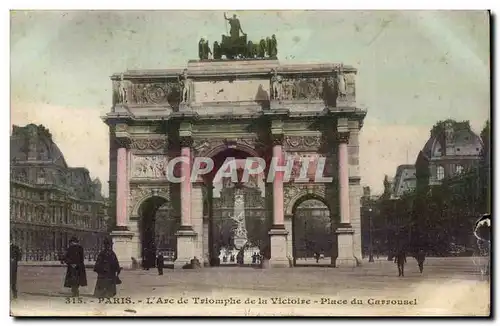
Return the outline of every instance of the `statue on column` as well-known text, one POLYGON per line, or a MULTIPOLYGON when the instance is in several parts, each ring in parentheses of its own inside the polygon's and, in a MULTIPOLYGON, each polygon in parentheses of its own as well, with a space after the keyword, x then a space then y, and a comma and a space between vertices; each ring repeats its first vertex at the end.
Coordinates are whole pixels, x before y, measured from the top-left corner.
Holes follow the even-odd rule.
POLYGON ((181 103, 187 103, 189 99, 190 85, 188 78, 188 76, 187 69, 184 69, 183 73, 179 78, 179 84, 180 82, 182 88, 181 99, 181 103))
POLYGON ((347 94, 346 83, 342 68, 341 67, 338 71, 337 76, 337 85, 338 95, 342 96, 346 96, 347 94))
POLYGON ((274 100, 282 101, 283 97, 282 76, 278 75, 277 69, 273 69, 272 71, 273 75, 271 79, 272 91, 272 96, 274 100))
POLYGON ((119 103, 127 103, 127 90, 125 86, 124 80, 124 76, 125 75, 121 74, 120 79, 118 83, 119 101, 119 103))

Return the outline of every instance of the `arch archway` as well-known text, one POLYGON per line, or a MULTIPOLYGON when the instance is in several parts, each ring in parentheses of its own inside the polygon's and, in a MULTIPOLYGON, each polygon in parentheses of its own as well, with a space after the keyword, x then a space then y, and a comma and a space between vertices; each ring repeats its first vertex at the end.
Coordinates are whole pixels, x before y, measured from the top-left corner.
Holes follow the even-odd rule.
POLYGON ((139 231, 139 242, 142 264, 144 268, 151 268, 155 266, 156 260, 155 258, 158 251, 161 251, 167 259, 175 260, 177 247, 176 232, 179 228, 180 222, 179 218, 173 214, 173 210, 169 202, 165 197, 159 196, 151 196, 142 200, 138 205, 137 213, 139 217, 138 221, 139 231))
POLYGON ((291 217, 292 221, 292 247, 294 266, 319 266, 330 265, 331 261, 330 257, 335 254, 333 250, 335 240, 332 233, 332 215, 330 207, 324 197, 314 193, 305 194, 298 198, 293 204, 291 217), (317 260, 315 255, 319 255, 317 260))
POLYGON ((249 157, 255 157, 259 156, 252 148, 239 145, 221 148, 217 147, 209 152, 214 163, 213 172, 204 176, 204 180, 208 190, 206 193, 208 205, 207 209, 208 213, 207 225, 209 234, 207 253, 211 266, 232 265, 238 263, 238 253, 243 256, 242 260, 245 265, 253 263, 253 254, 268 245, 268 231, 270 226, 266 212, 265 191, 263 174, 256 176, 250 175, 250 180, 244 184, 242 181, 245 160, 249 157), (234 158, 236 163, 238 183, 232 183, 230 178, 219 180, 213 180, 227 158, 234 158), (238 224, 244 225, 244 232, 240 233, 241 240, 237 235, 238 224), (241 250, 239 242, 243 241, 247 249, 241 250), (240 216, 242 221, 237 221, 240 216), (246 233, 246 237, 241 235, 246 233))

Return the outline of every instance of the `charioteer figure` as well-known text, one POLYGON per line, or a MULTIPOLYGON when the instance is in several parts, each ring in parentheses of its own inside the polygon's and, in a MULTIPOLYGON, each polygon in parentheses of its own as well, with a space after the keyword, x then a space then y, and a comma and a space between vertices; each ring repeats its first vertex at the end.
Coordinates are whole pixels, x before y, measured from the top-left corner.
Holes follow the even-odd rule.
POLYGON ((233 14, 232 18, 227 18, 226 13, 224 13, 224 18, 229 22, 230 28, 230 36, 232 41, 239 40, 240 34, 240 30, 243 35, 246 35, 243 31, 241 27, 240 22, 236 15, 237 14, 233 14))

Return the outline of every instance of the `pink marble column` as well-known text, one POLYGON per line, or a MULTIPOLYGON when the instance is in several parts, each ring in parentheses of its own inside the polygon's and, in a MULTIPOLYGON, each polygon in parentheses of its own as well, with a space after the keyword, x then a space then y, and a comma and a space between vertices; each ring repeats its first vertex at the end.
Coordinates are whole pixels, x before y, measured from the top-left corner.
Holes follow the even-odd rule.
POLYGON ((120 146, 117 151, 116 193, 116 224, 118 228, 127 228, 127 185, 128 181, 127 168, 127 147, 120 146))
POLYGON ((191 147, 192 141, 190 137, 182 137, 181 140, 181 156, 187 158, 186 162, 181 162, 181 177, 185 177, 181 183, 181 227, 192 226, 191 215, 191 190, 192 186, 191 181, 191 147))
MULTIPOLYGON (((275 177, 273 183, 273 229, 281 228, 282 230, 284 227, 284 195, 283 182, 284 172, 275 172, 275 177)), ((284 160, 282 146, 283 135, 274 135, 273 144, 273 158, 278 158, 278 166, 283 166, 284 160)))
POLYGON ((340 220, 342 224, 350 224, 350 217, 349 210, 350 212, 349 201, 349 177, 348 154, 347 145, 349 136, 349 132, 341 132, 337 134, 338 140, 338 156, 339 194, 340 216, 340 220))

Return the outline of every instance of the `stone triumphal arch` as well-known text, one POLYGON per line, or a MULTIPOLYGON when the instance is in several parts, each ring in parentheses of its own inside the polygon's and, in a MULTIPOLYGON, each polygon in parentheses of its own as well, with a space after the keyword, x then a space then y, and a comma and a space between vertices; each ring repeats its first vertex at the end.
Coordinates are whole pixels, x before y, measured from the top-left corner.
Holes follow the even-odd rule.
MULTIPOLYGON (((244 231, 270 257, 271 266, 287 266, 294 260, 293 235, 293 216, 298 205, 306 199, 318 199, 327 206, 331 220, 332 263, 336 266, 354 266, 361 257, 360 218, 359 134, 366 112, 356 107, 355 94, 356 68, 334 64, 285 64, 273 59, 250 59, 189 61, 184 69, 156 70, 135 70, 113 75, 113 107, 104 119, 110 129, 110 196, 117 224, 112 234, 115 250, 121 262, 126 265, 134 258, 140 260, 147 244, 156 241, 152 228, 170 228, 169 234, 175 234, 176 266, 181 266, 196 257, 207 267, 217 255, 217 234, 222 227, 216 222, 229 216, 232 220, 239 204, 241 219, 257 223, 244 231), (190 183, 190 167, 195 157, 212 157, 216 163, 230 156, 240 160, 254 156, 261 157, 268 163, 272 157, 299 159, 304 156, 316 162, 319 157, 327 158, 323 175, 333 177, 333 182, 294 182, 300 171, 294 168, 291 181, 284 183, 280 177, 269 182, 261 175, 254 176, 249 183, 232 184, 224 179, 215 185, 212 173, 190 183), (188 157, 189 164, 177 164, 173 174, 187 177, 181 184, 167 181, 167 163, 178 156, 188 157), (165 224, 151 217, 160 207, 164 215, 177 223, 165 224)), ((221 235, 220 242, 233 241, 221 235)))

